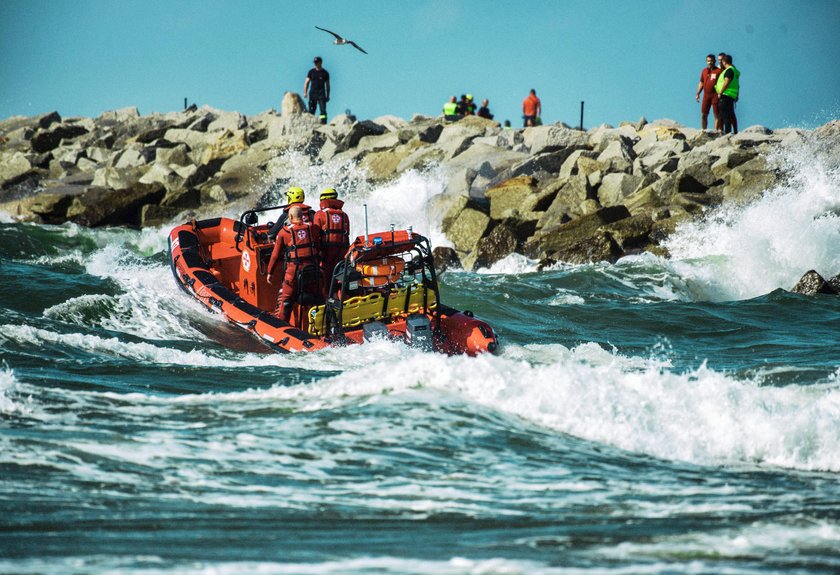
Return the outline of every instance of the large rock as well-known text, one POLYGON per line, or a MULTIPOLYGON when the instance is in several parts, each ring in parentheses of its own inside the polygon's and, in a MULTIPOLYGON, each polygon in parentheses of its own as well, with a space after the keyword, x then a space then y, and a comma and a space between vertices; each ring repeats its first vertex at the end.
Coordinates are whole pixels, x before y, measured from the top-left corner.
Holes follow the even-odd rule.
POLYGON ((61 123, 53 126, 49 129, 37 131, 30 140, 33 151, 40 153, 47 152, 53 150, 59 146, 63 140, 69 140, 88 133, 88 130, 83 126, 65 123, 61 123))
POLYGON ((559 261, 564 259, 557 255, 577 244, 595 235, 599 228, 631 216, 630 212, 623 206, 615 206, 602 208, 591 214, 579 217, 568 222, 555 224, 549 227, 544 227, 528 241, 525 247, 526 255, 539 259, 552 258, 559 261))
POLYGON ((519 243, 516 233, 506 225, 501 224, 494 227, 492 231, 478 242, 475 252, 472 264, 472 269, 489 268, 494 264, 517 250, 519 243))
POLYGON ((531 154, 535 155, 540 153, 556 151, 570 147, 574 149, 581 149, 587 147, 588 143, 588 133, 558 125, 548 125, 525 128, 522 135, 524 145, 529 149, 531 154))
POLYGON ((490 225, 490 219, 488 215, 478 210, 467 207, 462 210, 449 228, 447 235, 457 251, 461 254, 468 254, 474 250, 490 225))
POLYGON ((12 154, 0 153, 0 188, 4 188, 17 182, 32 169, 32 165, 26 155, 20 152, 17 152, 12 154))
POLYGON ((461 268, 461 263, 456 251, 450 247, 435 247, 432 251, 434 261, 435 269, 438 274, 441 274, 447 270, 461 268))
POLYGON ((532 176, 520 176, 505 181, 487 190, 484 195, 490 202, 490 217, 494 220, 501 220, 512 217, 518 217, 522 212, 531 211, 525 209, 526 204, 530 204, 529 198, 537 192, 537 182, 532 176))
POLYGON ((839 288, 823 278, 819 273, 814 270, 808 270, 792 289, 791 292, 806 295, 826 294, 835 295, 840 294, 839 288))
POLYGON ((611 173, 603 176, 599 187, 597 191, 598 200, 602 206, 611 206, 620 205, 624 203, 626 197, 630 195, 637 189, 643 178, 639 176, 623 173, 611 173))
MULTIPOLYGON (((297 115, 305 113, 306 109, 305 104, 302 98, 298 93, 292 92, 285 92, 281 102, 281 116, 285 117, 293 115, 297 115)), ((317 122, 320 126, 320 121, 317 122)))
POLYGON ((67 218, 75 223, 89 227, 106 226, 118 226, 122 225, 139 226, 141 222, 141 210, 144 205, 151 204, 158 204, 165 194, 165 190, 161 184, 138 184, 126 190, 115 190, 91 186, 86 188, 83 193, 74 197, 72 203, 67 211, 67 218))

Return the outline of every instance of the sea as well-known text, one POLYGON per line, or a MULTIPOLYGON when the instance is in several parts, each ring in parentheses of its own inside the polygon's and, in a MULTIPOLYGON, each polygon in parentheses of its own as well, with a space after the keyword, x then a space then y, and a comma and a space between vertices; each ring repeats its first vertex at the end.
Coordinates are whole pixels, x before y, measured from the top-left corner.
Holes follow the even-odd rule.
MULTIPOLYGON (((167 233, 180 222, 143 230, 40 225, 0 219, 0 574, 315 574, 835 574, 840 572, 840 296, 802 296, 789 291, 810 268, 827 278, 840 273, 840 160, 806 140, 773 156, 784 181, 748 202, 729 204, 677 229, 667 242, 670 258, 644 254, 606 263, 538 268, 538 263, 516 254, 478 271, 447 270, 442 277, 442 301, 488 321, 500 335, 499 353, 470 357, 425 353, 388 340, 310 353, 273 354, 179 291, 168 266, 167 233)), ((360 235, 367 215, 370 231, 410 226, 437 245, 449 245, 432 199, 444 190, 448 176, 441 167, 409 172, 389 184, 371 185, 353 164, 312 165, 306 156, 290 152, 275 158, 254 197, 278 204, 285 185, 301 185, 312 199, 323 186, 336 186, 360 235)), ((236 217, 249 206, 232 204, 217 214, 236 217)))

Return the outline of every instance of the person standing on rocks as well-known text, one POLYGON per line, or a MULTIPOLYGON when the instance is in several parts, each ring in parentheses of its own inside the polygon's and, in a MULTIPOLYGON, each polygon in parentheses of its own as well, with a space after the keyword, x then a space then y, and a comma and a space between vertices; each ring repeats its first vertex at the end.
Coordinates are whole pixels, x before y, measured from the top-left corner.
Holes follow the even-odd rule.
POLYGON ((308 73, 305 82, 303 92, 304 99, 309 97, 309 113, 314 115, 316 106, 320 106, 320 123, 326 124, 327 116, 326 105, 330 98, 330 79, 328 71, 322 67, 322 57, 316 56, 313 61, 314 66, 308 73))
POLYGON ((523 111, 524 125, 525 127, 537 125, 537 120, 541 115, 541 101, 536 95, 535 89, 531 89, 529 94, 523 101, 523 111))
POLYGON ((709 110, 713 111, 715 128, 719 129, 718 110, 718 96, 715 89, 718 76, 721 71, 716 65, 714 54, 709 54, 706 58, 706 66, 701 72, 700 81, 697 88, 696 95, 696 101, 700 103, 700 94, 703 93, 703 98, 701 106, 701 126, 703 130, 707 129, 709 110))
MULTIPOLYGON (((731 132, 733 127, 734 107, 739 95, 739 84, 740 72, 732 64, 732 59, 730 55, 724 54, 722 62, 724 66, 724 71, 719 76, 716 85, 716 91, 719 96, 719 113, 721 117, 722 128, 724 133, 727 134, 731 132)), ((737 127, 734 133, 737 134, 737 127)))
MULTIPOLYGON (((736 135, 738 132, 738 126, 735 108, 733 103, 733 108, 731 112, 731 117, 733 130, 736 135)), ((724 71, 723 59, 726 54, 722 52, 718 54, 719 69, 720 67, 721 75, 724 71)), ((719 118, 715 129, 722 130, 723 128, 722 123, 719 118)))

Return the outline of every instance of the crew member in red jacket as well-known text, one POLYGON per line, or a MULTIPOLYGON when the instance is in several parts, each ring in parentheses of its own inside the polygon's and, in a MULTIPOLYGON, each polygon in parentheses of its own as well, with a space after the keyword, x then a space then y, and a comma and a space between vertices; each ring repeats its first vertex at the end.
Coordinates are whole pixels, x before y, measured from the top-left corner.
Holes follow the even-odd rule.
POLYGON ((343 260, 349 246, 350 223, 348 215, 342 210, 344 202, 337 199, 337 191, 332 188, 325 188, 320 195, 320 210, 314 214, 314 222, 320 227, 322 234, 322 256, 321 263, 325 280, 325 291, 329 290, 329 284, 336 264, 343 260))
MULTIPOLYGON (((283 275, 282 288, 278 294, 277 305, 273 315, 288 322, 290 318, 293 304, 298 295, 297 277, 300 270, 309 265, 319 266, 319 261, 321 241, 321 230, 316 224, 303 221, 303 209, 298 204, 288 210, 289 220, 278 233, 276 242, 267 268, 268 272, 267 280, 269 284, 274 285, 278 275, 283 275), (283 271, 279 274, 275 274, 275 268, 282 259, 283 271)), ((319 281, 313 290, 320 295, 321 286, 319 281)))

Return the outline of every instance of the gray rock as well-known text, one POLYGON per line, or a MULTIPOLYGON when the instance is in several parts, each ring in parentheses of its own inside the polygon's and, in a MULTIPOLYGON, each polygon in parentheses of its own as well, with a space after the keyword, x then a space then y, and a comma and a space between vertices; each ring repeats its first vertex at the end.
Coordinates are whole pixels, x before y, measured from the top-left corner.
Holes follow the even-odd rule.
POLYGON ((548 126, 538 126, 525 128, 522 133, 523 143, 529 149, 530 153, 534 155, 545 152, 550 152, 560 150, 569 147, 576 149, 586 148, 588 144, 588 133, 566 127, 557 125, 550 125, 548 126))
POLYGON ((455 220, 450 227, 448 233, 448 237, 453 244, 455 248, 459 253, 468 254, 474 250, 490 225, 490 219, 488 215, 473 208, 467 207, 460 211, 460 212, 455 220))
POLYGON ((281 116, 286 117, 293 115, 297 115, 305 113, 306 109, 305 104, 300 95, 294 92, 285 92, 281 104, 281 116))
POLYGON ((602 206, 614 206, 623 204, 626 198, 636 190, 643 179, 641 176, 632 175, 624 173, 612 173, 604 175, 597 192, 597 196, 599 201, 602 206))
POLYGON ((139 227, 141 220, 141 210, 144 205, 151 204, 158 204, 165 194, 163 186, 156 184, 138 184, 126 190, 116 190, 91 186, 85 188, 83 193, 74 197, 72 203, 67 211, 67 218, 75 223, 89 227, 126 225, 139 227))
POLYGON ((609 256, 600 259, 609 259, 620 254, 620 249, 613 239, 604 237, 606 233, 600 232, 599 240, 595 246, 588 246, 587 240, 599 234, 598 229, 608 224, 630 217, 630 212, 623 206, 614 206, 600 209, 593 213, 565 222, 546 227, 529 239, 525 247, 526 255, 542 260, 546 258, 550 258, 556 261, 568 261, 572 263, 579 263, 583 261, 595 261, 586 258, 595 254, 594 248, 607 249, 600 254, 609 256))
POLYGON ((791 292, 805 295, 828 294, 837 296, 840 292, 835 285, 824 279, 819 273, 814 270, 808 270, 792 289, 791 292))
POLYGON ((489 268, 495 263, 515 252, 519 243, 516 233, 506 225, 501 224, 494 227, 491 232, 479 241, 475 251, 475 256, 472 269, 489 268))
POLYGON ((435 269, 438 274, 441 274, 449 269, 457 269, 462 267, 461 263, 456 251, 450 247, 435 247, 432 251, 434 261, 435 269))

